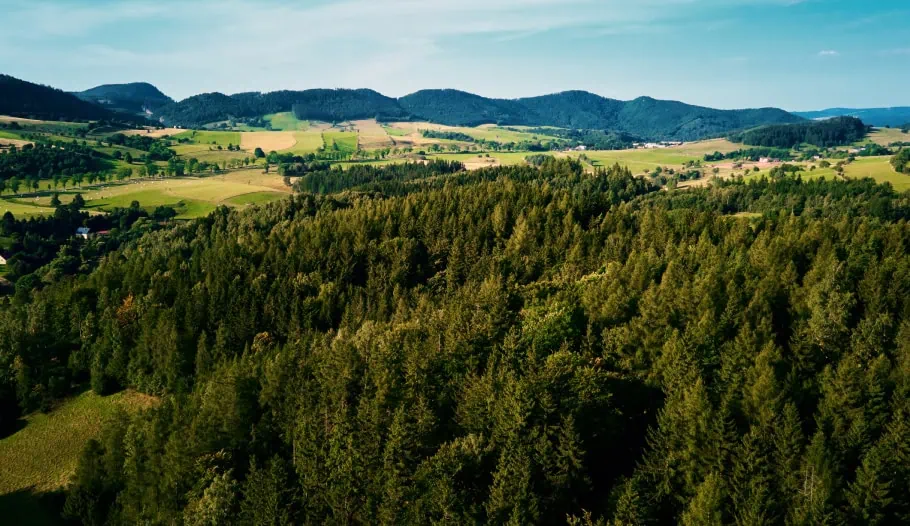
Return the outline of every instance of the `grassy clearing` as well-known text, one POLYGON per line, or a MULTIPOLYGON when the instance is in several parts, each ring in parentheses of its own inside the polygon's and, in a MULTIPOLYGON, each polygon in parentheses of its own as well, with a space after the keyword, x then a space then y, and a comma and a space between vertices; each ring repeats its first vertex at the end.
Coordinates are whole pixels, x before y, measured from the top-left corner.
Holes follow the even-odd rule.
POLYGON ((49 413, 36 413, 27 417, 23 428, 0 441, 0 507, 3 511, 3 522, 9 524, 56 524, 60 522, 58 513, 61 502, 48 494, 62 489, 73 474, 80 454, 86 443, 100 434, 103 424, 119 410, 134 412, 156 404, 154 398, 132 391, 101 397, 89 391, 68 400, 49 413))
POLYGON ((872 143, 876 143, 883 146, 887 146, 892 143, 899 142, 910 142, 910 133, 904 133, 898 128, 875 128, 873 132, 872 131, 866 139, 858 144, 872 143))
POLYGON ((288 195, 276 192, 252 192, 254 193, 245 194, 233 197, 226 200, 226 202, 238 207, 260 205, 270 203, 282 199, 288 195))
POLYGON ((265 116, 265 119, 270 123, 273 130, 282 131, 306 131, 310 126, 309 121, 302 121, 297 119, 293 112, 283 112, 265 116))
POLYGON ((55 211, 53 208, 42 206, 38 204, 34 205, 25 204, 6 198, 0 199, 0 217, 7 212, 11 212, 17 219, 49 215, 53 215, 55 211))
POLYGON ((49 413, 35 413, 25 418, 25 427, 0 441, 0 465, 5 466, 0 472, 0 494, 29 489, 41 492, 58 490, 64 486, 74 471, 78 456, 86 442, 100 433, 103 422, 119 409, 133 411, 154 405, 154 398, 131 391, 103 397, 88 391, 66 402, 49 413))
POLYGON ((303 155, 315 152, 324 146, 324 139, 321 131, 314 129, 309 130, 293 132, 296 143, 293 147, 281 151, 299 155, 303 155))
POLYGON ((216 145, 224 146, 233 145, 240 145, 241 141, 241 136, 240 132, 232 131, 207 131, 191 130, 179 134, 173 137, 179 139, 187 138, 192 140, 195 144, 216 145))
POLYGON ((348 153, 352 153, 357 151, 358 145, 358 134, 355 132, 325 132, 322 134, 325 148, 328 152, 334 150, 348 153))

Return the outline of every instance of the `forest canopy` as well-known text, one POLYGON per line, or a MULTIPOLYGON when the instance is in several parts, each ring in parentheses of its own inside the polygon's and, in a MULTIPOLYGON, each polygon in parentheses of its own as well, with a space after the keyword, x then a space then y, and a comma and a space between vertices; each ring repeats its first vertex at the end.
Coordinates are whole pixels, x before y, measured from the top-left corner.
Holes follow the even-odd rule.
POLYGON ((160 397, 160 404, 133 417, 116 418, 83 452, 64 507, 67 517, 89 524, 489 523, 718 524, 904 523, 910 520, 910 367, 910 231, 910 198, 872 180, 806 181, 790 175, 666 193, 618 166, 589 175, 579 162, 542 156, 531 165, 465 171, 456 163, 419 164, 303 176, 294 198, 242 212, 219 208, 210 217, 144 234, 77 272, 45 280, 0 308, 0 423, 49 404, 86 382, 102 395, 128 387, 160 397))

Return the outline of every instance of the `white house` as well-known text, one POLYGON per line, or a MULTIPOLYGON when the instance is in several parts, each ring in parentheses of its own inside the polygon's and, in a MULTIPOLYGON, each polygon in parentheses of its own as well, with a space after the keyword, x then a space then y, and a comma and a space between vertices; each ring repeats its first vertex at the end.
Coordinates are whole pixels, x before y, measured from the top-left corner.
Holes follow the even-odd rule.
POLYGON ((91 235, 91 231, 89 228, 85 227, 81 227, 76 229, 76 236, 84 239, 88 239, 91 235))
POLYGON ((1 254, 0 256, 0 265, 5 265, 7 264, 7 260, 1 254))

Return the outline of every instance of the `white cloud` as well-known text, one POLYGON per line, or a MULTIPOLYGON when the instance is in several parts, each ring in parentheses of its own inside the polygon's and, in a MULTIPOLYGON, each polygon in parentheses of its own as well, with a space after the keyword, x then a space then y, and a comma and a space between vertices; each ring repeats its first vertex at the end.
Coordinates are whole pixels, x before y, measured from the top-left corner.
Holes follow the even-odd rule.
POLYGON ((818 53, 818 56, 823 57, 835 57, 840 55, 839 51, 833 50, 823 50, 818 53))
MULTIPOLYGON (((203 90, 238 91, 326 86, 373 87, 394 91, 417 81, 401 82, 402 75, 414 77, 449 60, 466 60, 453 42, 466 36, 489 36, 494 44, 506 46, 512 41, 559 30, 597 37, 672 31, 695 13, 715 14, 722 10, 750 4, 789 5, 789 0, 585 0, 311 0, 293 2, 282 0, 132 0, 128 2, 73 0, 66 2, 46 0, 0 0, 4 19, 0 33, 0 48, 14 48, 26 55, 4 60, 54 62, 65 84, 79 75, 105 81, 146 80, 158 83, 178 98, 203 90)), ((70 90, 81 86, 63 85, 70 90)))

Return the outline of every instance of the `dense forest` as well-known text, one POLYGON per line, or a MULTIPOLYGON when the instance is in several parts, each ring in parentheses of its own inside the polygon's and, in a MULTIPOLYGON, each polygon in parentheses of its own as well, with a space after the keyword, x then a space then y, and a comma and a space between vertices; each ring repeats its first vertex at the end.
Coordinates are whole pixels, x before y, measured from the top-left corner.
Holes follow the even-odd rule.
POLYGON ((425 90, 397 99, 386 97, 372 90, 318 90, 282 91, 270 93, 245 93, 228 96, 218 93, 201 94, 161 108, 154 116, 168 124, 192 127, 235 119, 254 119, 267 114, 293 110, 297 118, 334 122, 355 119, 377 119, 381 121, 409 120, 426 121, 455 126, 473 126, 490 123, 506 125, 551 126, 575 129, 608 130, 654 140, 692 140, 723 135, 730 132, 766 124, 799 122, 803 119, 777 109, 769 108, 753 110, 718 110, 644 97, 627 102, 610 99, 586 92, 573 91, 539 97, 512 100, 487 98, 455 90, 425 90))
POLYGON ((860 120, 853 117, 838 117, 824 120, 791 124, 765 126, 732 135, 729 140, 749 145, 788 149, 798 147, 803 144, 809 144, 820 147, 831 147, 848 145, 863 139, 868 131, 867 126, 860 120))
POLYGON ((0 182, 20 177, 24 174, 30 174, 36 179, 47 179, 56 176, 65 176, 100 171, 112 167, 110 161, 93 149, 74 140, 70 142, 39 142, 34 145, 28 144, 20 148, 13 148, 7 153, 0 155, 0 182))
POLYGON ((589 149, 602 150, 616 150, 633 148, 635 143, 645 142, 640 138, 630 134, 605 130, 555 128, 551 127, 537 127, 512 130, 539 135, 557 137, 563 139, 562 145, 570 147, 584 146, 589 149))
POLYGON ((114 113, 96 104, 82 100, 74 95, 49 87, 31 83, 0 73, 0 115, 5 115, 36 119, 67 121, 105 120, 114 121, 141 122, 148 123, 145 119, 114 113))
POLYGON ((578 162, 541 157, 537 165, 463 171, 457 163, 417 164, 303 176, 292 199, 242 212, 220 208, 209 217, 147 233, 73 271, 46 276, 0 307, 0 424, 86 384, 103 394, 130 387, 161 397, 159 405, 134 417, 118 417, 84 451, 66 498, 65 515, 86 524, 504 523, 513 524, 896 524, 910 522, 910 229, 910 197, 868 180, 806 182, 790 175, 665 193, 619 166, 591 175, 578 162))
POLYGON ((800 112, 794 112, 794 114, 810 120, 825 119, 835 117, 846 116, 858 118, 867 124, 878 127, 898 127, 910 121, 910 107, 890 107, 886 108, 869 108, 863 109, 835 108, 818 111, 800 112))

